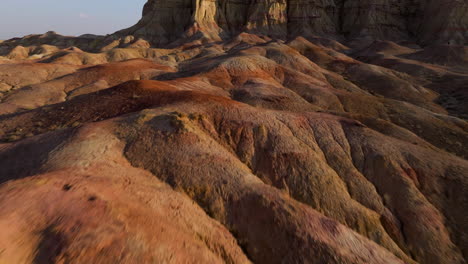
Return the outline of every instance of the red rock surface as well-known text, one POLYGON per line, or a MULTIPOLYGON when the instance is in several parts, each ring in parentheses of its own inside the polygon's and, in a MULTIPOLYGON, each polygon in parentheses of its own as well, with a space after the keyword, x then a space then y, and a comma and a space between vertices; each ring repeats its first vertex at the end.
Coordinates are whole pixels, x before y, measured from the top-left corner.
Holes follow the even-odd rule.
MULTIPOLYGON (((436 42, 423 48, 407 41, 396 42, 394 38, 370 39, 315 36, 275 36, 250 29, 236 35, 230 23, 231 35, 216 39, 205 38, 214 31, 191 27, 192 37, 180 36, 166 46, 143 36, 153 29, 147 26, 142 37, 113 35, 107 38, 87 35, 75 38, 60 36, 53 32, 0 42, 0 116, 0 263, 423 263, 466 263, 468 255, 467 215, 468 209, 468 118, 467 99, 468 75, 466 46, 443 45, 436 42), (206 34, 197 39, 196 30, 206 34)), ((156 7, 149 1, 144 14, 153 14, 156 7)), ((373 26, 370 35, 384 32, 373 26)), ((464 19, 463 15, 453 20, 458 23, 464 19)), ((370 17, 379 18, 379 10, 370 17)))

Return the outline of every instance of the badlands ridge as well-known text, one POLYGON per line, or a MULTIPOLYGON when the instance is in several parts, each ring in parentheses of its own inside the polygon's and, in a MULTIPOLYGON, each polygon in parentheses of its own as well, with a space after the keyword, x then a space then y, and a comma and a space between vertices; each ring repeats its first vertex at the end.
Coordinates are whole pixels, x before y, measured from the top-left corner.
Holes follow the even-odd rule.
POLYGON ((148 0, 141 20, 134 26, 106 36, 84 35, 77 37, 61 36, 54 32, 0 41, 0 263, 380 263, 463 264, 468 258, 468 2, 461 0, 381 0, 375 1, 333 0, 148 0))

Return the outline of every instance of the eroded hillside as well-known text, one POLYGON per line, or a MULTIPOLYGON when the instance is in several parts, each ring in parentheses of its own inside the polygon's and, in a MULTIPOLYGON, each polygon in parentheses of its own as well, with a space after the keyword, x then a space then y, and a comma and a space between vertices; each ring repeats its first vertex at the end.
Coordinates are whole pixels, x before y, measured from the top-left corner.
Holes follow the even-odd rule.
POLYGON ((64 37, 53 32, 0 42, 0 229, 0 262, 11 263, 387 263, 465 263, 468 255, 467 215, 468 203, 468 122, 468 50, 464 31, 444 31, 448 27, 466 28, 466 2, 452 1, 436 15, 452 14, 447 23, 425 22, 438 1, 383 1, 366 4, 361 1, 283 1, 157 1, 147 2, 142 20, 135 26, 108 36, 64 37), (409 9, 414 13, 413 30, 402 18, 409 9), (380 25, 397 24, 390 31, 380 25))

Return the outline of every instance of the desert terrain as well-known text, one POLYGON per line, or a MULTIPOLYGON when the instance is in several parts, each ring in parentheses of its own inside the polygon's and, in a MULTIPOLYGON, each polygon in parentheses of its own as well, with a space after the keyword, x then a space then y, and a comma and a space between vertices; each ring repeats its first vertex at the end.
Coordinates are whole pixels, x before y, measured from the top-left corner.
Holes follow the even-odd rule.
POLYGON ((131 27, 108 35, 65 36, 52 32, 0 41, 0 263, 355 263, 464 264, 468 259, 468 2, 461 0, 368 1, 348 0, 241 0, 148 0, 141 20, 131 27))

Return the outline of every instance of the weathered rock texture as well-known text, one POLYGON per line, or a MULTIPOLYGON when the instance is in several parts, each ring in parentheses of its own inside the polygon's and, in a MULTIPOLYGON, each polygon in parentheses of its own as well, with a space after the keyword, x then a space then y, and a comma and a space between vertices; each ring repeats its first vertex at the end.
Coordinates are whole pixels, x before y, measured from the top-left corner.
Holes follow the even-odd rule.
POLYGON ((417 41, 422 44, 445 43, 450 42, 454 44, 466 44, 468 39, 468 2, 461 0, 405 0, 401 1, 393 0, 269 0, 262 1, 243 0, 150 0, 145 6, 142 20, 134 26, 116 34, 133 35, 146 38, 157 44, 166 44, 183 37, 192 37, 197 34, 201 34, 208 39, 226 38, 242 32, 262 34, 271 37, 284 39, 297 36, 309 36, 320 35, 353 38, 361 38, 365 37, 380 39, 400 40, 404 39, 417 41))
POLYGON ((134 27, 110 36, 65 37, 52 32, 0 42, 0 227, 0 263, 360 263, 465 264, 468 257, 468 102, 468 46, 437 42, 451 39, 460 43, 467 40, 462 31, 448 31, 448 27, 466 27, 466 2, 452 1, 440 8, 435 1, 373 1, 148 1, 141 21, 134 27), (403 39, 429 43, 424 49, 403 39))

